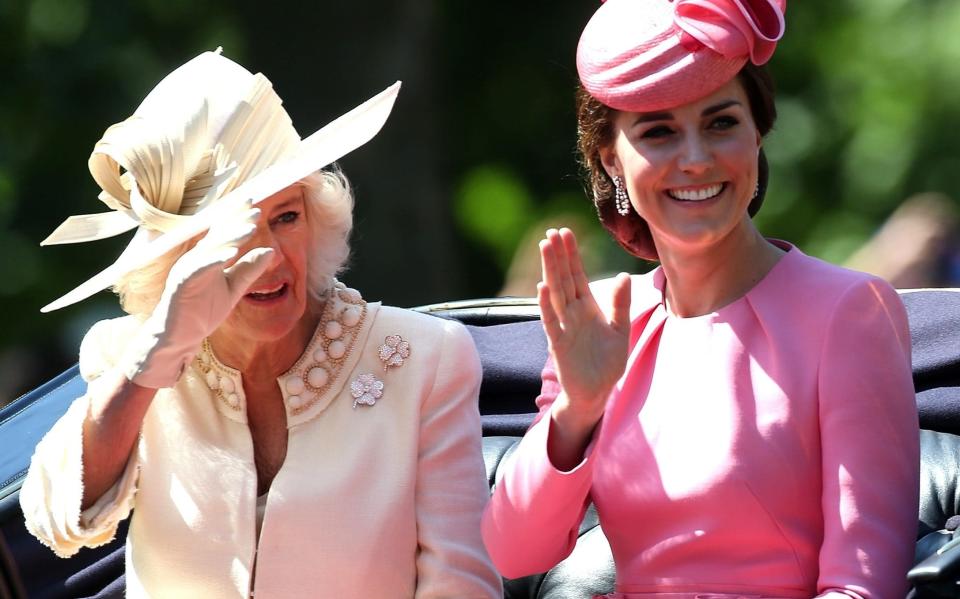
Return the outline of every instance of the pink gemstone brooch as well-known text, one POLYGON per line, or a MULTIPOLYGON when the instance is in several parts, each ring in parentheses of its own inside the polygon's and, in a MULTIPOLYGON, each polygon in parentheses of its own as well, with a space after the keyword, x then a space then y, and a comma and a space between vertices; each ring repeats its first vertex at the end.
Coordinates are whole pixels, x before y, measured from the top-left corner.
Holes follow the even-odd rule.
POLYGON ((354 398, 353 408, 355 409, 358 405, 365 405, 372 406, 382 397, 384 388, 383 382, 379 380, 371 373, 363 373, 353 380, 350 386, 351 394, 354 398))
POLYGON ((379 358, 384 364, 385 371, 392 367, 397 367, 402 366, 404 360, 410 356, 411 350, 409 342, 403 340, 400 335, 390 335, 385 338, 385 343, 378 347, 379 358))

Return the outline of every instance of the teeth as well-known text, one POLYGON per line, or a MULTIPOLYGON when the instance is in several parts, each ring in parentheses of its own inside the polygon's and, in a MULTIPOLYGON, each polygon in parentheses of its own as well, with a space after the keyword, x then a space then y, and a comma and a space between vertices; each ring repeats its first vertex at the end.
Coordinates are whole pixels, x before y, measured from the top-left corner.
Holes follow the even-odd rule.
POLYGON ((668 190, 668 194, 675 199, 687 201, 701 201, 712 198, 720 193, 723 188, 723 184, 717 184, 706 187, 694 189, 693 188, 668 190))
POLYGON ((283 288, 284 284, 282 283, 273 288, 274 289, 265 290, 251 291, 247 293, 250 295, 268 295, 278 293, 283 288))

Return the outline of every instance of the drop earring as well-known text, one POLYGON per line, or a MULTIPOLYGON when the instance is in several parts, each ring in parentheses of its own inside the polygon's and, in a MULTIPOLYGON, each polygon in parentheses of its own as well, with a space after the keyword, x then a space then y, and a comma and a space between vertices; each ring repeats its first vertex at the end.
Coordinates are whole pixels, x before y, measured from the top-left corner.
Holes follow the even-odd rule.
POLYGON ((617 176, 613 176, 612 178, 615 188, 615 203, 617 211, 621 216, 626 216, 630 211, 631 207, 628 195, 621 177, 617 176))

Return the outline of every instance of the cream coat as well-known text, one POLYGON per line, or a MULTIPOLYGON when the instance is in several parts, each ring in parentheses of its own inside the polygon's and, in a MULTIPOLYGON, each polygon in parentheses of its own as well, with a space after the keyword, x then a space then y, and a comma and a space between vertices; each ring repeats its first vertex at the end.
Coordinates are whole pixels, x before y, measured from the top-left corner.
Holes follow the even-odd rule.
MULTIPOLYGON (((88 334, 81 348, 81 371, 90 386, 38 446, 20 496, 29 529, 60 556, 68 557, 84 546, 96 546, 112 540, 118 523, 133 511, 126 553, 128 596, 236 598, 254 593, 257 599, 299 597, 501 597, 500 579, 483 548, 479 531, 480 516, 488 494, 483 467, 477 397, 480 378, 479 361, 467 331, 457 323, 376 304, 364 304, 358 297, 335 308, 335 315, 352 305, 364 309, 361 321, 338 336, 345 351, 322 393, 301 392, 293 398, 285 375, 278 379, 287 407, 289 439, 286 459, 270 490, 258 546, 255 529, 256 473, 240 374, 219 363, 206 346, 173 389, 159 390, 146 416, 139 446, 120 482, 82 515, 81 433, 90 395, 97 393, 99 375, 116 363, 137 322, 129 317, 100 322, 88 334), (388 335, 401 335, 412 350, 402 364, 386 371, 377 351, 388 335), (366 372, 383 383, 383 394, 374 405, 355 405, 350 385, 366 372)), ((293 370, 304 372, 315 366, 318 348, 334 354, 321 322, 317 335, 293 370)))

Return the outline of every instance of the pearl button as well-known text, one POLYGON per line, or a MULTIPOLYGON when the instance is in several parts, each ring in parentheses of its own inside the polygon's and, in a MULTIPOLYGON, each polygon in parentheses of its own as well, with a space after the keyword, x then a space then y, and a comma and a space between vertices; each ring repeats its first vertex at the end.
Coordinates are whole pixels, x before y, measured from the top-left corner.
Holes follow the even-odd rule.
POLYGON ((359 292, 352 288, 345 288, 340 291, 341 298, 350 303, 357 303, 361 300, 361 296, 359 292))
POLYGON ((296 409, 302 406, 304 402, 302 397, 298 395, 292 395, 288 397, 288 402, 291 408, 296 409))
POLYGON ((315 388, 322 388, 326 383, 328 379, 328 373, 323 367, 315 366, 308 371, 308 381, 311 386, 315 388))
POLYGON ((235 385, 232 379, 226 376, 222 376, 220 379, 220 387, 223 392, 229 394, 235 392, 235 385))
POLYGON ((217 375, 211 371, 206 373, 205 378, 207 385, 210 389, 215 390, 219 387, 219 381, 217 375))
POLYGON ((345 309, 341 318, 342 321, 345 326, 350 327, 356 326, 360 322, 361 313, 360 309, 356 307, 350 307, 345 309))
POLYGON ((324 333, 327 338, 332 339, 338 339, 341 335, 343 331, 342 326, 338 321, 332 320, 326 323, 324 333))
POLYGON ((313 354, 313 358, 315 362, 323 362, 327 360, 327 355, 323 348, 317 348, 313 354))
POLYGON ((329 345, 327 350, 330 356, 334 359, 338 359, 342 357, 345 353, 346 349, 344 344, 340 341, 332 341, 329 345))
POLYGON ((228 404, 233 407, 237 407, 239 404, 239 399, 238 395, 234 393, 229 393, 226 397, 228 404))
POLYGON ((291 375, 286 378, 284 385, 288 394, 293 395, 297 395, 303 392, 305 386, 302 379, 299 376, 291 375))

